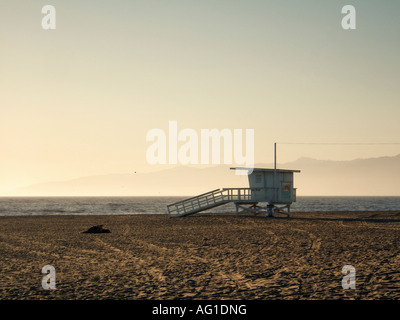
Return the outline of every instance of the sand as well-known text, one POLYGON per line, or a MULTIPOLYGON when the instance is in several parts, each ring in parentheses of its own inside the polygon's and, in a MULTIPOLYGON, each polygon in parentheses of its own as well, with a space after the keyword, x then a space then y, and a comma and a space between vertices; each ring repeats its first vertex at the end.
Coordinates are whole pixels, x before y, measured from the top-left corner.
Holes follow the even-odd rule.
POLYGON ((291 218, 280 216, 269 218, 258 216, 236 217, 230 214, 216 215, 196 215, 174 219, 164 215, 0 217, 0 299, 121 299, 125 300, 148 299, 244 299, 248 300, 259 299, 389 299, 396 300, 400 298, 400 212, 359 212, 355 213, 294 213, 291 218), (56 271, 56 290, 43 290, 41 268, 46 265, 53 265, 56 271), (356 271, 356 289, 342 289, 342 268, 346 265, 353 265, 356 271), (107 234, 85 234, 81 232, 99 223, 112 231, 107 234))

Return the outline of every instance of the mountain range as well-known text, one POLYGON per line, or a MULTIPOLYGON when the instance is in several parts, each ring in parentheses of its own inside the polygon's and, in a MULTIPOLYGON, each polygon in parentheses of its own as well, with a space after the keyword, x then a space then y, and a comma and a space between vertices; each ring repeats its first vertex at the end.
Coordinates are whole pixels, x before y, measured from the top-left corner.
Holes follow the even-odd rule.
MULTIPOLYGON (((219 165, 213 167, 201 168, 182 166, 150 173, 113 174, 83 177, 71 180, 40 183, 13 190, 2 196, 190 196, 225 187, 248 187, 247 176, 238 176, 226 165, 219 165)), ((295 184, 298 196, 307 196, 311 195, 324 196, 400 196, 400 154, 396 156, 362 159, 347 161, 336 161, 318 160, 310 158, 302 158, 289 163, 279 164, 278 168, 285 169, 300 169, 301 173, 295 173, 295 184)), ((259 163, 254 167, 263 168, 273 168, 271 163, 259 163)))

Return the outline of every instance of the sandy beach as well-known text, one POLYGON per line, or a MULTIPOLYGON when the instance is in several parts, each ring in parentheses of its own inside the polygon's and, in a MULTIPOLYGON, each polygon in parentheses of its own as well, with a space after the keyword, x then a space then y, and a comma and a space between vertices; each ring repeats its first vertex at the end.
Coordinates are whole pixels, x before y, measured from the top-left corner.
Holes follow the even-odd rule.
POLYGON ((289 219, 282 215, 271 218, 256 216, 236 217, 230 214, 216 215, 197 215, 174 219, 164 215, 0 217, 0 268, 2 272, 0 279, 0 299, 80 299, 166 299, 331 299, 385 299, 398 300, 400 296, 400 212, 344 212, 340 213, 294 213, 289 219), (46 265, 53 265, 56 271, 56 290, 43 290, 41 268, 46 265), (356 271, 356 289, 343 290, 341 269, 346 265, 353 265, 356 271), (112 233, 96 234, 81 233, 93 225, 103 225, 112 233))

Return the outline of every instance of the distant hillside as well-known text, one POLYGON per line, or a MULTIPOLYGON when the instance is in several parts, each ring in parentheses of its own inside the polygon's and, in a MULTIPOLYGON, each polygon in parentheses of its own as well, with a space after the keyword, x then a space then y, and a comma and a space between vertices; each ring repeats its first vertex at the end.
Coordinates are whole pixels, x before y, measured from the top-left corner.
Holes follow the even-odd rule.
POLYGON ((42 183, 16 189, 7 195, 24 196, 38 196, 42 195, 53 196, 75 195, 98 196, 150 196, 169 195, 173 196, 188 195, 192 195, 223 187, 247 187, 247 176, 236 176, 232 170, 229 170, 229 166, 218 166, 204 169, 184 167, 179 167, 162 171, 150 173, 114 174, 95 176, 91 176, 65 181, 42 183))
MULTIPOLYGON (((65 181, 42 183, 17 189, 4 195, 17 196, 140 196, 194 195, 218 188, 227 187, 248 187, 247 176, 236 176, 233 171, 229 170, 229 166, 221 165, 208 168, 179 167, 152 173, 122 174, 91 176, 65 181)), ((365 159, 360 159, 349 161, 326 161, 307 158, 302 158, 290 163, 280 164, 278 168, 295 169, 300 169, 301 173, 295 175, 295 185, 298 189, 298 195, 387 195, 400 196, 400 155, 392 157, 385 157, 365 159)), ((257 164, 256 167, 266 167, 271 168, 273 164, 257 164)))
POLYGON ((400 196, 400 155, 392 157, 384 157, 364 159, 358 159, 350 161, 324 161, 306 158, 302 158, 293 163, 287 164, 290 167, 295 167, 302 170, 301 174, 296 175, 296 184, 299 189, 299 194, 310 195, 394 195, 400 196))

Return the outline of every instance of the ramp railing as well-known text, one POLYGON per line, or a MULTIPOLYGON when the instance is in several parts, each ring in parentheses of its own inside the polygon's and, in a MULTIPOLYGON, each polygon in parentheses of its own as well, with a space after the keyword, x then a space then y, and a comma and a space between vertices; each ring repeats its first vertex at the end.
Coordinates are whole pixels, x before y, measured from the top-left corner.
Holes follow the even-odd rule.
POLYGON ((168 212, 171 217, 180 217, 195 213, 202 211, 231 202, 254 202, 256 194, 264 188, 255 189, 247 188, 225 188, 223 189, 216 189, 200 195, 179 201, 169 205, 167 207, 168 212))

